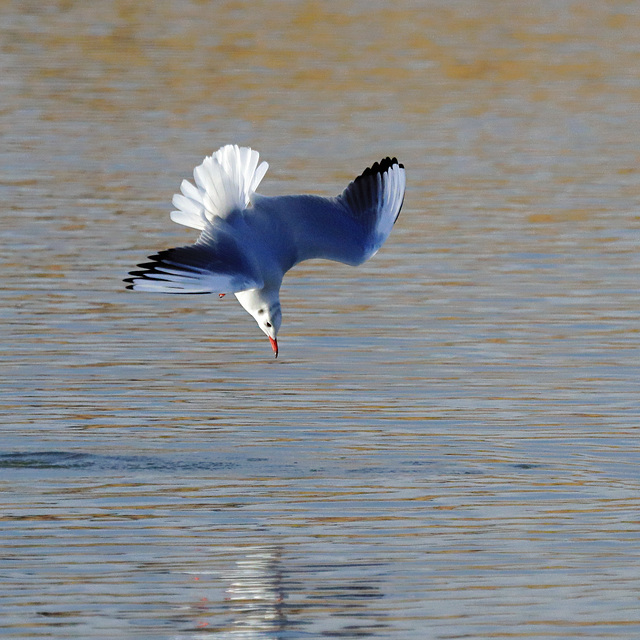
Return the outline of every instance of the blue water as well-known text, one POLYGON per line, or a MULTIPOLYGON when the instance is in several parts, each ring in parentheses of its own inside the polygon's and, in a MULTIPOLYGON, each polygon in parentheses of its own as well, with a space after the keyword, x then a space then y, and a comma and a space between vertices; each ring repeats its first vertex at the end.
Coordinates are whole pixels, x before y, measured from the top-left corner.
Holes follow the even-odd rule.
POLYGON ((0 61, 4 74, 0 187, 2 195, 0 465, 0 635, 10 638, 377 638, 599 638, 631 640, 640 636, 639 305, 638 128, 637 13, 632 6, 515 2, 498 14, 492 2, 375 5, 354 1, 337 14, 321 3, 211 6, 174 1, 165 3, 10 5, 0 31, 0 61), (230 296, 161 297, 124 291, 121 278, 149 253, 195 239, 168 219, 171 196, 202 157, 228 141, 254 145, 271 164, 264 193, 337 193, 368 164, 391 153, 407 165, 408 195, 395 231, 378 255, 360 269, 319 261, 301 264, 285 279, 279 359, 252 320, 230 296))

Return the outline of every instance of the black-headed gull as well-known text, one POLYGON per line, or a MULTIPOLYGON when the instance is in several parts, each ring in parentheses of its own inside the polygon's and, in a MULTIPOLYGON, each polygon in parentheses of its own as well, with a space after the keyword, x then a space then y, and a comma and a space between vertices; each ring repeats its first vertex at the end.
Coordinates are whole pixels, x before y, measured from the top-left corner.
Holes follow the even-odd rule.
POLYGON ((183 179, 180 194, 173 195, 173 203, 177 210, 170 214, 174 222, 202 231, 195 244, 164 250, 150 257, 151 262, 138 265, 143 270, 130 272, 129 289, 165 293, 232 293, 268 337, 277 358, 278 352, 277 336, 282 319, 279 292, 284 274, 300 261, 315 258, 329 259, 355 266, 363 263, 378 251, 389 235, 402 207, 405 190, 405 169, 395 158, 386 158, 368 168, 337 197, 327 198, 314 195, 299 195, 268 197, 257 194, 256 189, 267 171, 268 163, 259 163, 259 153, 249 148, 227 145, 205 159, 193 172, 195 185, 183 179))

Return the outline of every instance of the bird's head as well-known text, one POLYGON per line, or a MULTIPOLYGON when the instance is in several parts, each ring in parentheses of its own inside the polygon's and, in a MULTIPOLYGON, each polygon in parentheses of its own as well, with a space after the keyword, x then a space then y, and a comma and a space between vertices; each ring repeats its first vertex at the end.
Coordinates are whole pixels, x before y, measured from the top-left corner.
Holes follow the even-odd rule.
POLYGON ((240 303, 245 309, 256 321, 262 331, 266 334, 269 339, 276 358, 278 355, 277 335, 281 325, 282 318, 281 307, 279 299, 279 291, 270 294, 265 289, 259 290, 254 290, 236 293, 236 297, 240 303))
POLYGON ((262 331, 267 335, 277 359, 278 353, 277 334, 280 328, 282 319, 281 307, 279 302, 270 306, 265 305, 260 307, 252 314, 262 331))

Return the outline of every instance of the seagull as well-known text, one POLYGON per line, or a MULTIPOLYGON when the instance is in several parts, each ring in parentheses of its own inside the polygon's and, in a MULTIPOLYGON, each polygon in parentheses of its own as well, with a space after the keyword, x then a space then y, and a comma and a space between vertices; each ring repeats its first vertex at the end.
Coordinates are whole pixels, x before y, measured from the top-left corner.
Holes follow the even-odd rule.
POLYGON ((127 288, 140 291, 176 294, 233 293, 241 305, 254 319, 269 339, 276 359, 278 355, 277 337, 282 319, 279 293, 283 277, 293 266, 307 259, 320 258, 358 266, 377 253, 389 235, 402 207, 405 190, 405 168, 394 156, 376 162, 348 185, 338 197, 310 195, 263 196, 255 192, 269 167, 265 161, 259 163, 259 153, 251 148, 225 145, 206 159, 192 171, 195 184, 183 179, 179 194, 174 194, 172 202, 176 209, 169 215, 174 222, 201 231, 195 244, 163 250, 149 257, 150 262, 139 264, 140 270, 130 271, 127 288))

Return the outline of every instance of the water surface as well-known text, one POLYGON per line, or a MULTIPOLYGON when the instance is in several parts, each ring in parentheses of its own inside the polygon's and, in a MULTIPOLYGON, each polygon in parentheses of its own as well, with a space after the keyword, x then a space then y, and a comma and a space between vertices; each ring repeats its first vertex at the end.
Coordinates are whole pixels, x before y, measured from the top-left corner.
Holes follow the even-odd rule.
POLYGON ((0 497, 2 635, 13 638, 514 638, 636 638, 640 635, 639 254, 640 81, 637 38, 640 14, 633 3, 347 2, 339 13, 328 3, 108 2, 1 3, 0 53, 3 82, 0 225, 2 236, 0 497), (384 249, 360 270, 319 260, 298 266, 285 280, 280 358, 273 361, 269 343, 233 298, 153 296, 124 291, 121 281, 131 267, 157 249, 193 241, 194 234, 169 222, 170 197, 204 155, 229 142, 253 145, 271 165, 263 192, 336 194, 367 165, 391 153, 407 166, 408 188, 403 213, 384 249))

